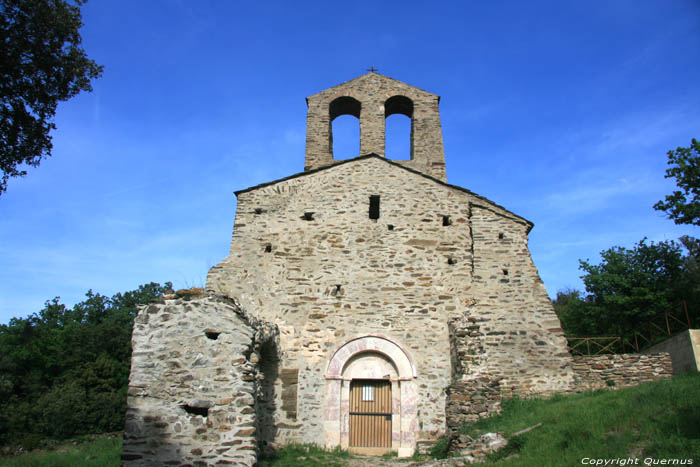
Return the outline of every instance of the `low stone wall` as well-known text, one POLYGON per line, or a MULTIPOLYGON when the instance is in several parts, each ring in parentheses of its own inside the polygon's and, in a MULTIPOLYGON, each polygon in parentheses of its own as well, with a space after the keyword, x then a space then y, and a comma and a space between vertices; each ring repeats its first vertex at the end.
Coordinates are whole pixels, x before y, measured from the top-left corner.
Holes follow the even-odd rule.
POLYGON ((617 354, 594 356, 573 356, 573 367, 575 375, 575 387, 573 392, 606 388, 620 388, 633 386, 643 383, 672 377, 672 364, 670 355, 666 353, 658 353, 654 354, 617 354))
POLYGON ((260 321, 249 315, 232 299, 198 290, 183 291, 141 308, 135 322, 132 338, 132 357, 122 458, 124 466, 159 465, 209 465, 221 463, 239 465, 254 465, 257 460, 256 432, 259 422, 256 418, 256 400, 263 384, 264 375, 257 369, 263 347, 269 359, 269 347, 277 348, 278 332, 276 327, 260 321))

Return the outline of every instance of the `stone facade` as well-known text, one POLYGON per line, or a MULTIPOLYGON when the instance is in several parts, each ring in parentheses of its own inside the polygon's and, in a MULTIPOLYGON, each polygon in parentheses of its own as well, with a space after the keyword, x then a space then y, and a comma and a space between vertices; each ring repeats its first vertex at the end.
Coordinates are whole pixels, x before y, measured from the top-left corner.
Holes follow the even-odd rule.
POLYGON ((125 463, 136 465, 232 462, 251 466, 258 450, 294 441, 357 449, 368 447, 395 451, 407 457, 462 424, 500 411, 500 398, 565 392, 611 379, 623 386, 635 379, 623 365, 653 377, 663 377, 663 361, 626 358, 590 364, 572 360, 561 327, 527 247, 532 223, 468 189, 447 184, 437 96, 377 74, 371 73, 308 97, 306 165, 302 173, 236 192, 238 202, 230 254, 208 272, 206 294, 170 298, 142 309, 135 323, 124 455, 125 463), (344 113, 360 118, 362 155, 348 160, 333 160, 331 120, 344 113), (393 161, 384 157, 384 120, 395 112, 412 118, 411 161, 393 161), (381 415, 384 446, 353 445, 353 420, 381 415), (371 401, 373 386, 382 387, 383 401, 391 405, 380 413, 350 413, 351 400, 371 401))
POLYGON ((123 464, 131 466, 175 465, 212 465, 217 464, 254 465, 257 459, 256 431, 265 421, 256 417, 256 413, 265 413, 256 406, 264 401, 265 375, 257 364, 262 357, 271 362, 276 361, 277 329, 245 313, 235 301, 230 298, 195 292, 181 292, 179 297, 172 296, 141 308, 135 322, 132 338, 132 357, 122 458, 123 464))
POLYGON ((378 335, 388 347, 400 349, 416 370, 401 374, 400 363, 390 358, 395 404, 403 411, 395 416, 392 447, 402 455, 410 455, 419 440, 434 439, 446 433, 447 388, 460 381, 463 386, 484 377, 498 380, 501 391, 531 394, 567 390, 573 382, 571 360, 560 325, 528 251, 527 236, 533 223, 468 190, 446 183, 437 96, 376 74, 371 73, 308 98, 309 105, 306 172, 237 192, 238 202, 230 255, 208 272, 207 289, 237 298, 246 310, 280 327, 281 368, 296 373, 294 389, 279 378, 275 387, 276 407, 294 405, 295 410, 274 412, 274 436, 266 442, 305 442, 347 447, 347 414, 343 396, 352 379, 374 378, 368 374, 350 374, 328 367, 338 349, 356 341, 355 358, 386 356, 385 350, 371 350, 362 341, 378 335), (362 150, 383 151, 385 113, 413 110, 413 161, 391 161, 376 153, 336 162, 328 151, 329 121, 335 114, 356 113, 359 101, 362 150), (283 401, 295 391, 296 404, 283 401), (400 104, 386 104, 389 98, 400 104))

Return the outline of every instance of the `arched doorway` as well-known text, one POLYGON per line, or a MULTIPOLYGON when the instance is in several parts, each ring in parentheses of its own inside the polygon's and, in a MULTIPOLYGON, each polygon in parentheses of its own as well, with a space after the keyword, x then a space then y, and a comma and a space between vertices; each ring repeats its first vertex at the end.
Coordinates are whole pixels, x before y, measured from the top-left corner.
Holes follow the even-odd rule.
POLYGON ((392 424, 393 418, 392 381, 398 381, 398 374, 392 362, 381 353, 369 351, 355 354, 346 364, 343 373, 344 379, 350 381, 349 410, 349 448, 356 453, 381 455, 392 450, 392 424))
POLYGON ((397 451, 400 457, 411 456, 415 448, 417 394, 415 384, 416 371, 412 359, 405 348, 395 341, 383 335, 367 335, 353 338, 343 343, 331 354, 326 374, 326 395, 324 415, 325 443, 328 447, 340 446, 358 452, 369 454, 382 454, 390 450, 397 451))

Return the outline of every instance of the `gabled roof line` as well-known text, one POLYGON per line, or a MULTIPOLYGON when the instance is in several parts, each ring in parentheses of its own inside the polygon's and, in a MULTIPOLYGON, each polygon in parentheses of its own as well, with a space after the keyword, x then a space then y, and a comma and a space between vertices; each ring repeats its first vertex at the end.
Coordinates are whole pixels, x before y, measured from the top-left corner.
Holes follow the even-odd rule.
POLYGON ((315 173, 352 162, 371 158, 375 158, 382 161, 428 179, 446 187, 461 191, 503 210, 514 217, 528 225, 528 234, 534 226, 534 223, 523 217, 516 214, 492 201, 465 188, 447 183, 419 171, 383 157, 375 153, 368 153, 370 154, 361 155, 354 158, 336 161, 332 164, 297 173, 283 178, 264 183, 233 192, 237 197, 241 194, 286 181, 315 173))
POLYGON ((352 82, 363 78, 369 75, 376 75, 382 78, 387 79, 408 87, 412 88, 429 95, 436 96, 439 103, 440 99, 440 96, 413 85, 404 82, 376 72, 369 72, 346 81, 326 89, 319 91, 306 97, 307 104, 309 99, 317 95, 336 88, 344 86, 352 82))

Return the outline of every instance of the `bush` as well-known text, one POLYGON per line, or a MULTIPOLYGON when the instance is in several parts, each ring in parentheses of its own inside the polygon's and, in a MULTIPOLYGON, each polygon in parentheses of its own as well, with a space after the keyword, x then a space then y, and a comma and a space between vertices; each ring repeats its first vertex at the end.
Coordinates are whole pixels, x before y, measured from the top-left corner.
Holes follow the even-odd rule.
POLYGON ((430 449, 429 454, 432 458, 439 459, 443 459, 448 457, 448 455, 450 444, 448 437, 440 437, 436 442, 430 449))

